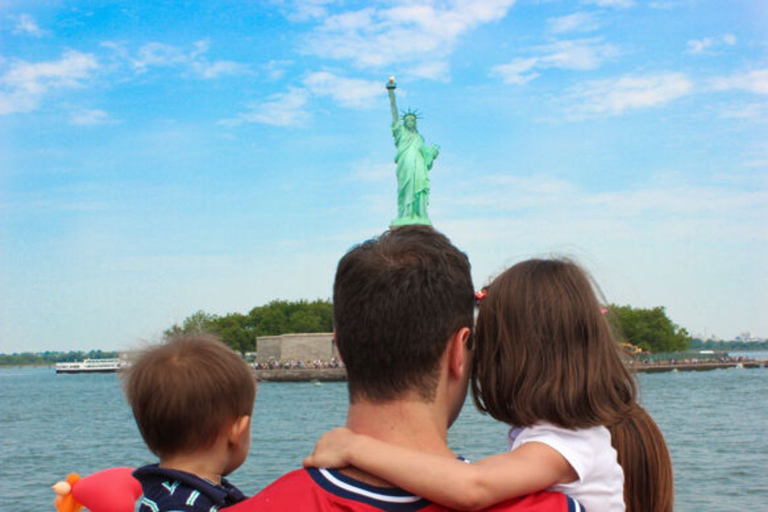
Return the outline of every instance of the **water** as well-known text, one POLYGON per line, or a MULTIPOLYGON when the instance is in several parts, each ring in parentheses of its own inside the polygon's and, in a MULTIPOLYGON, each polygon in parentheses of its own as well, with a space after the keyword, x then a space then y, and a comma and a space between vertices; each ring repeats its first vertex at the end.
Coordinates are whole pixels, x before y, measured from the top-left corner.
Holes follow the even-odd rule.
MULTIPOLYGON (((155 461, 143 445, 115 375, 57 375, 50 368, 0 370, 0 511, 54 510, 50 485, 72 471, 84 475, 113 466, 138 466, 155 461)), ((768 498, 768 446, 763 437, 768 428, 768 369, 730 370, 652 374, 639 376, 644 404, 664 432, 671 450, 675 470, 676 506, 677 511, 711 510, 728 511, 763 509, 768 498)), ((321 432, 344 423, 347 401, 345 383, 299 384, 264 383, 260 386, 256 405, 252 450, 247 462, 230 477, 245 493, 254 493, 288 470, 297 468, 321 432)), ((468 403, 450 434, 449 441, 456 452, 474 460, 504 449, 506 428, 481 415, 468 403)))

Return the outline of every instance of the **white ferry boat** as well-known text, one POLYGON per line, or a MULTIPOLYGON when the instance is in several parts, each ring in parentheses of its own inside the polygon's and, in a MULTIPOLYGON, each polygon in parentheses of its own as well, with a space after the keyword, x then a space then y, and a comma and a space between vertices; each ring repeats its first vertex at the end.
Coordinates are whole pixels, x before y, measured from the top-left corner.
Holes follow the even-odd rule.
POLYGON ((126 362, 118 358, 109 358, 105 359, 85 359, 84 361, 76 362, 56 363, 55 370, 57 374, 62 373, 114 373, 127 366, 126 362))

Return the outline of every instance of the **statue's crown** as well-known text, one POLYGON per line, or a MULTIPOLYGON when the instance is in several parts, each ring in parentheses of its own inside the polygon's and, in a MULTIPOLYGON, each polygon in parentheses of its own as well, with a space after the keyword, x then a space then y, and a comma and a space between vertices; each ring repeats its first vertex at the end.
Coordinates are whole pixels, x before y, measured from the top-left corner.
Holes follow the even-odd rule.
POLYGON ((410 107, 405 111, 401 111, 402 115, 401 118, 404 119, 409 116, 410 116, 416 119, 421 119, 421 112, 417 109, 411 109, 410 107))

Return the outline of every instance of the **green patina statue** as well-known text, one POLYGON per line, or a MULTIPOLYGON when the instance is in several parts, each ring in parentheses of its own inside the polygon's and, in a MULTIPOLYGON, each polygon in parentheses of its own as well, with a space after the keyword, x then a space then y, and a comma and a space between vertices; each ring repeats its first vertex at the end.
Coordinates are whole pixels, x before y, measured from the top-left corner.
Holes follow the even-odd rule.
POLYGON ((427 213, 428 199, 430 188, 428 174, 439 152, 439 146, 435 145, 427 146, 423 138, 417 130, 418 111, 407 110, 400 119, 396 103, 395 95, 396 83, 392 76, 386 85, 390 101, 392 116, 392 130, 397 151, 395 158, 398 187, 398 215, 391 225, 396 226, 417 224, 432 225, 427 213))

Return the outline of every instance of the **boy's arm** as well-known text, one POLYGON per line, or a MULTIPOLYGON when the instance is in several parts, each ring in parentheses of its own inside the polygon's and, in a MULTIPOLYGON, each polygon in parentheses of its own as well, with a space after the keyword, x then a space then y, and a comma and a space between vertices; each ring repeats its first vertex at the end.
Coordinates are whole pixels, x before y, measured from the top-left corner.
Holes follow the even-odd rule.
POLYGON ((317 444, 314 453, 304 460, 304 466, 331 467, 341 467, 351 465, 388 481, 413 493, 445 506, 461 510, 477 510, 504 500, 538 491, 556 483, 576 480, 576 475, 570 465, 556 450, 542 443, 530 442, 513 451, 483 459, 474 464, 468 464, 460 460, 421 452, 386 443, 367 436, 357 435, 346 429, 335 429, 324 436, 317 444))

